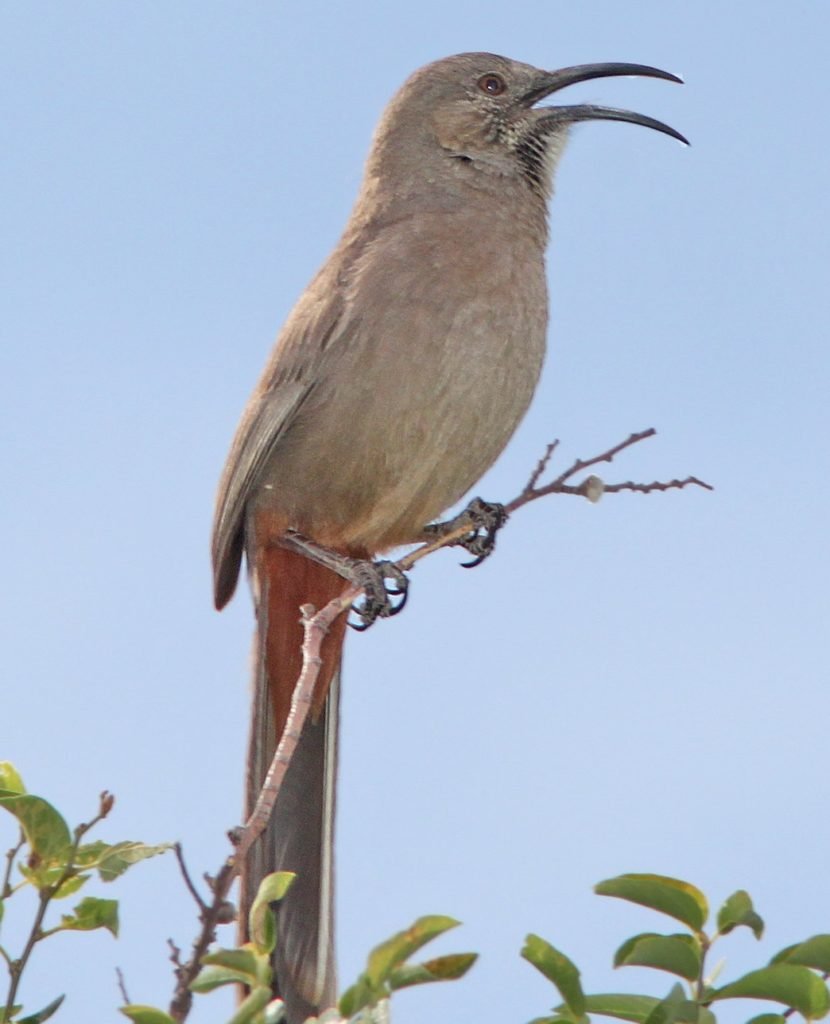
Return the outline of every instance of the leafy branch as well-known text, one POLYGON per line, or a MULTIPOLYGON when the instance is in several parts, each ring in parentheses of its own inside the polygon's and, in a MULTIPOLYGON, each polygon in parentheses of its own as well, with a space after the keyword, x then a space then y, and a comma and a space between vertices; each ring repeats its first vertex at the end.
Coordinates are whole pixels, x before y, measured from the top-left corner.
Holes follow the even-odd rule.
POLYGON ((674 918, 686 927, 685 932, 668 934, 650 932, 637 934, 624 941, 614 954, 614 967, 639 966, 673 974, 679 979, 664 998, 647 995, 609 994, 586 995, 583 991, 578 968, 561 952, 537 935, 529 935, 521 954, 554 984, 563 1001, 550 1016, 537 1018, 530 1024, 586 1024, 592 1014, 645 1024, 715 1024, 714 1004, 731 999, 767 1000, 784 1005, 782 1011, 753 1017, 751 1024, 783 1024, 796 1012, 808 1020, 820 1019, 830 1011, 830 993, 825 982, 830 975, 830 935, 818 935, 777 952, 768 964, 717 988, 707 970, 707 960, 713 946, 740 926, 749 929, 759 941, 765 926, 746 890, 737 890, 720 906, 713 931, 704 930, 710 913, 705 895, 689 882, 654 874, 625 874, 597 884, 595 892, 644 906, 674 918))
POLYGON ((16 818, 20 829, 20 840, 7 852, 0 901, 0 921, 6 903, 27 887, 33 888, 37 896, 36 909, 21 952, 15 957, 4 946, 0 946, 0 955, 6 966, 9 982, 0 1021, 7 1022, 18 1020, 19 1024, 40 1024, 56 1012, 64 997, 60 996, 36 1013, 21 1019, 17 1016, 23 1010, 16 1002, 23 975, 37 945, 58 932, 87 931, 103 928, 118 936, 118 901, 88 896, 83 898, 70 913, 61 915, 60 923, 48 928, 43 927, 53 900, 67 898, 82 888, 95 871, 105 883, 114 880, 136 862, 164 851, 168 847, 131 842, 107 844, 100 841, 84 843, 86 835, 110 814, 115 798, 105 791, 100 796, 97 812, 89 821, 76 826, 72 832, 56 809, 42 797, 27 793, 19 774, 9 762, 0 762, 0 806, 16 818), (11 885, 15 866, 23 879, 18 885, 11 885))

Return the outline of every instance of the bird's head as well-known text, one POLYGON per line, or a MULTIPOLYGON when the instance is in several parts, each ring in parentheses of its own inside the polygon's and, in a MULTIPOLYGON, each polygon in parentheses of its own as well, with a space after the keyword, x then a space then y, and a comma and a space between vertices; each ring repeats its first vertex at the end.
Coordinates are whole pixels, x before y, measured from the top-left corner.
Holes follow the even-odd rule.
POLYGON ((440 60, 419 69, 409 78, 390 103, 376 135, 376 151, 387 154, 395 146, 411 172, 417 174, 417 156, 429 155, 422 169, 428 174, 436 170, 435 161, 456 162, 469 168, 469 174, 484 173, 523 179, 533 191, 546 196, 571 123, 590 120, 614 120, 643 125, 686 142, 681 134, 661 121, 632 111, 584 103, 573 105, 537 105, 568 86, 595 78, 619 76, 641 76, 681 82, 677 76, 650 66, 621 63, 596 63, 546 71, 490 53, 465 53, 440 60))

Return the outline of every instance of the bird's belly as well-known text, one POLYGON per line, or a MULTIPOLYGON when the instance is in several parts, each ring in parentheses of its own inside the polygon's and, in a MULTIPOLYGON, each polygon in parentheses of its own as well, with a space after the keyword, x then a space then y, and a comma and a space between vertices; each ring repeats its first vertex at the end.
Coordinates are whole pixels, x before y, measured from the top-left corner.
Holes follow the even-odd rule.
POLYGON ((273 454, 265 474, 271 485, 259 490, 258 505, 267 505, 292 527, 327 546, 376 552, 414 539, 425 524, 438 517, 469 490, 501 453, 527 409, 540 373, 544 350, 544 322, 513 324, 513 332, 503 333, 492 323, 473 320, 458 326, 467 332, 461 345, 456 330, 438 352, 410 345, 392 345, 393 357, 365 345, 348 373, 333 373, 332 379, 352 381, 349 389, 321 386, 299 415, 273 454))

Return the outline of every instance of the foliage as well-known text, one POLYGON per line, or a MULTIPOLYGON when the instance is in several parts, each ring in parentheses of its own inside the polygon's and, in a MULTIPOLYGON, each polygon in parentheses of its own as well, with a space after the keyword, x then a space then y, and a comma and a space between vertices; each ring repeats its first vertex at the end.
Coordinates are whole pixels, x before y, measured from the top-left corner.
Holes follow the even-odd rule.
POLYGON ((521 954, 555 985, 562 1000, 549 1015, 535 1019, 531 1024, 588 1024, 592 1014, 642 1024, 716 1024, 713 1008, 722 1001, 740 998, 769 1001, 779 1004, 783 1009, 753 1017, 750 1024, 784 1024, 796 1012, 808 1020, 822 1019, 830 1009, 830 994, 825 983, 830 973, 830 935, 819 935, 775 953, 770 963, 718 987, 707 969, 707 959, 714 944, 741 926, 749 929, 759 941, 765 926, 744 889, 733 893, 718 910, 713 930, 704 930, 709 918, 709 904, 703 893, 689 882, 654 874, 625 874, 599 883, 594 889, 598 894, 623 899, 665 914, 686 927, 683 932, 667 934, 652 932, 638 934, 625 940, 614 955, 614 967, 639 966, 673 974, 677 979, 666 996, 619 994, 584 994, 578 968, 561 952, 537 935, 529 935, 521 954))
MULTIPOLYGON (((563 953, 538 935, 528 935, 521 955, 554 984, 561 1000, 548 1015, 535 1018, 530 1024, 590 1024, 593 1015, 642 1024, 716 1024, 715 1009, 728 999, 766 1000, 776 1005, 773 1011, 754 1016, 748 1024, 785 1024, 796 1013, 809 1021, 824 1018, 830 1010, 830 934, 817 935, 778 951, 769 963, 718 986, 707 963, 713 947, 738 928, 746 928, 760 941, 765 927, 748 893, 740 889, 722 903, 711 926, 708 899, 689 882, 654 874, 626 874, 598 883, 595 892, 644 906, 673 919, 682 928, 668 933, 652 931, 632 935, 620 945, 613 957, 614 967, 639 966, 670 974, 676 979, 667 994, 585 993, 578 967, 563 953)), ((62 995, 32 1014, 16 1003, 21 977, 37 945, 59 932, 81 932, 102 929, 118 935, 118 905, 116 900, 86 894, 54 923, 46 923, 54 901, 68 899, 95 878, 110 883, 137 862, 165 851, 170 846, 127 842, 84 841, 88 833, 112 811, 114 799, 102 792, 96 816, 71 830, 57 810, 42 797, 28 793, 17 770, 7 762, 0 762, 0 807, 15 818, 20 837, 6 855, 0 888, 0 927, 8 901, 27 891, 36 897, 36 909, 23 949, 16 957, 0 942, 0 954, 10 982, 0 1013, 0 1024, 42 1024, 62 1006, 62 995)), ((474 953, 444 955, 416 963, 408 962, 421 948, 459 924, 450 917, 433 915, 423 917, 374 948, 360 977, 342 994, 338 1008, 323 1013, 318 1024, 378 1024, 389 1020, 389 1001, 394 992, 414 985, 461 978, 478 958, 474 953)), ((248 918, 250 941, 236 948, 217 948, 193 962, 202 966, 189 990, 203 995, 229 985, 244 987, 245 996, 227 1024, 279 1024, 284 1018, 283 1003, 273 997, 271 955, 279 939, 272 905, 284 897, 295 877, 290 872, 276 872, 263 879, 248 918)), ((187 1015, 133 1003, 120 1009, 135 1024, 177 1024, 187 1015)))
POLYGON ((46 927, 46 919, 54 901, 66 899, 79 891, 96 875, 102 882, 111 882, 139 861, 163 852, 168 846, 150 846, 132 841, 110 844, 99 841, 83 843, 86 835, 111 812, 115 799, 106 792, 101 794, 97 813, 91 820, 71 830, 57 810, 43 798, 27 792, 19 772, 8 762, 0 762, 0 806, 16 819, 19 832, 15 845, 7 852, 0 890, 0 925, 9 901, 28 891, 36 896, 35 912, 23 949, 16 956, 0 943, 0 956, 7 970, 9 986, 0 1008, 0 1021, 21 1024, 40 1024, 53 1016, 63 1002, 63 996, 58 996, 37 1012, 24 1014, 23 1007, 16 1002, 22 976, 37 945, 59 932, 106 930, 116 937, 118 933, 118 904, 116 900, 86 895, 71 910, 60 915, 60 921, 46 927))
MULTIPOLYGON (((368 959, 366 969, 340 999, 340 1012, 331 1009, 319 1018, 320 1024, 339 1022, 345 1017, 355 1024, 366 1024, 387 1018, 384 1006, 393 991, 420 984, 460 978, 476 960, 476 954, 458 954, 443 956, 416 964, 408 963, 409 958, 426 944, 459 923, 449 917, 428 916, 418 919, 410 928, 395 935, 374 949, 368 959)), ((215 950, 202 958, 203 969, 190 987, 196 993, 208 993, 226 985, 244 985, 247 994, 227 1024, 277 1024, 284 1019, 282 1000, 273 998, 271 988, 272 976, 271 955, 278 940, 274 914, 270 905, 285 895, 296 876, 289 872, 276 872, 263 879, 249 913, 249 932, 252 940, 239 947, 215 950)), ((122 1007, 122 1012, 136 1024, 176 1024, 174 1018, 159 1010, 144 1006, 122 1007)))

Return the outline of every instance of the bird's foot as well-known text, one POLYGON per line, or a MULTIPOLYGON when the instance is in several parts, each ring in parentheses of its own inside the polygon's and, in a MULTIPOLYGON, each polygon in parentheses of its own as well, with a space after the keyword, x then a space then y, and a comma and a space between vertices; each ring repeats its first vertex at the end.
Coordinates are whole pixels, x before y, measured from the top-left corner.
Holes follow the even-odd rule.
POLYGON ((374 562, 370 561, 353 560, 351 566, 351 580, 363 589, 363 598, 352 605, 352 610, 359 619, 358 623, 350 622, 349 625, 357 631, 365 631, 379 618, 390 617, 399 613, 404 607, 407 601, 409 580, 405 573, 395 562, 384 560, 374 562))
POLYGON ((351 607, 360 622, 349 624, 359 632, 368 629, 377 619, 390 617, 399 613, 405 605, 408 591, 408 577, 396 562, 384 560, 374 561, 352 557, 325 547, 294 530, 288 530, 281 542, 291 549, 330 569, 347 581, 363 590, 363 597, 351 607))
POLYGON ((444 537, 462 527, 469 527, 469 532, 452 542, 452 546, 460 546, 474 556, 471 562, 462 563, 462 567, 473 568, 480 564, 494 551, 497 533, 506 522, 508 517, 503 505, 487 502, 476 496, 460 514, 448 521, 427 526, 425 532, 427 539, 444 537))

